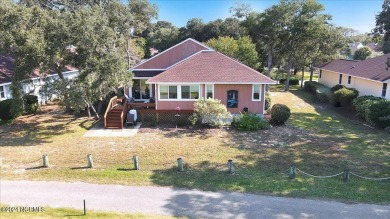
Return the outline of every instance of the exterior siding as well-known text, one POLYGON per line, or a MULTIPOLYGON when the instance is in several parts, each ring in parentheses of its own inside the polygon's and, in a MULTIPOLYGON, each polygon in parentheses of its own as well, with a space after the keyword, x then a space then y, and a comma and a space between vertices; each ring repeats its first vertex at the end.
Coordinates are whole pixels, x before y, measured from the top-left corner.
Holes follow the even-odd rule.
MULTIPOLYGON (((228 108, 228 111, 234 114, 239 114, 237 113, 243 112, 244 107, 248 107, 250 113, 263 114, 264 96, 264 85, 262 85, 261 90, 261 101, 252 101, 252 85, 248 84, 235 85, 225 84, 214 84, 214 98, 222 101, 220 103, 227 104, 227 92, 230 90, 238 90, 238 108, 228 108)), ((195 101, 181 101, 183 100, 174 101, 164 100, 162 101, 158 99, 158 95, 156 95, 157 101, 157 110, 174 110, 178 107, 183 110, 193 110, 193 106, 195 101)), ((205 95, 205 85, 201 84, 200 96, 202 99, 205 95)))
MULTIPOLYGON (((36 95, 38 98, 38 103, 43 104, 45 104, 47 100, 48 102, 48 97, 40 93, 39 91, 43 86, 45 83, 45 79, 43 78, 38 78, 30 80, 31 79, 29 79, 22 82, 22 87, 24 95, 25 94, 29 94, 36 95)), ((6 98, 4 99, 12 99, 12 95, 10 89, 11 83, 6 83, 8 84, 4 84, 0 85, 4 87, 5 88, 5 92, 6 98)), ((68 72, 64 73, 64 78, 68 79, 72 79, 78 76, 79 72, 77 71, 70 71, 72 72, 68 72)), ((45 78, 52 81, 57 80, 60 78, 56 75, 52 75, 45 78)), ((57 96, 53 95, 52 97, 53 99, 57 96)))
MULTIPOLYGON (((351 84, 348 84, 348 75, 344 74, 343 73, 342 84, 343 85, 347 87, 354 88, 358 90, 360 96, 367 95, 371 95, 381 97, 383 83, 364 79, 355 77, 353 75, 351 78, 351 84)), ((319 83, 321 83, 329 87, 333 87, 333 86, 338 84, 339 78, 339 73, 331 72, 326 70, 322 70, 322 76, 319 80, 319 83)), ((389 92, 389 87, 387 90, 386 99, 390 99, 389 92)))
POLYGON ((234 114, 239 114, 237 113, 243 112, 244 107, 248 107, 250 113, 263 114, 264 89, 264 85, 262 85, 261 101, 252 101, 252 85, 248 84, 235 85, 225 84, 217 84, 215 85, 214 86, 214 98, 222 101, 220 102, 226 105, 227 103, 227 92, 230 90, 237 90, 238 92, 238 107, 236 108, 228 108, 228 112, 229 111, 234 114))
MULTIPOLYGON (((182 110, 193 110, 195 101, 191 101, 175 100, 169 101, 171 100, 160 100, 159 97, 158 92, 159 94, 158 88, 159 88, 157 84, 156 89, 156 109, 161 110, 174 110, 178 107, 182 110)), ((203 92, 201 90, 200 97, 200 98, 204 97, 202 95, 203 92)))

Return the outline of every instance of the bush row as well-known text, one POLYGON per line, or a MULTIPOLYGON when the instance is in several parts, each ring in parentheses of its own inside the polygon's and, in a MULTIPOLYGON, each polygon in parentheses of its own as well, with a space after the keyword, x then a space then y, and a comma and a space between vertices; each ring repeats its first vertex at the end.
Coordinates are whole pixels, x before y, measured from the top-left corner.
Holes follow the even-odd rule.
POLYGON ((353 101, 353 105, 356 112, 359 117, 363 118, 369 123, 380 128, 389 128, 390 126, 390 101, 379 97, 371 96, 362 96, 357 98, 353 101))
MULTIPOLYGON (((299 79, 294 78, 290 78, 289 83, 289 85, 299 85, 299 79)), ((286 79, 280 79, 279 82, 281 84, 285 84, 286 83, 286 79)))
POLYGON ((312 93, 316 95, 320 102, 329 102, 329 97, 331 96, 331 92, 330 88, 324 85, 314 81, 306 81, 304 84, 304 89, 307 91, 312 93))

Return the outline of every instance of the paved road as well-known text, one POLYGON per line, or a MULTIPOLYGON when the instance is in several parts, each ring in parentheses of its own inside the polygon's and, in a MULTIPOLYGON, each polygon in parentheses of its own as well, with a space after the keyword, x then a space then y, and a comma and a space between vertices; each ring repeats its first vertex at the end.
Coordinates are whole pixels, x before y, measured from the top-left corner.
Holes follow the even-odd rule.
POLYGON ((390 206, 359 204, 346 204, 330 201, 324 201, 254 195, 242 193, 210 192, 177 189, 161 187, 142 187, 111 185, 100 185, 77 182, 75 183, 31 181, 0 181, 0 202, 12 206, 19 206, 24 205, 32 207, 46 206, 55 207, 68 207, 82 209, 84 198, 88 209, 107 211, 114 211, 160 215, 184 216, 198 218, 291 218, 365 218, 369 219, 378 218, 390 218, 390 206))

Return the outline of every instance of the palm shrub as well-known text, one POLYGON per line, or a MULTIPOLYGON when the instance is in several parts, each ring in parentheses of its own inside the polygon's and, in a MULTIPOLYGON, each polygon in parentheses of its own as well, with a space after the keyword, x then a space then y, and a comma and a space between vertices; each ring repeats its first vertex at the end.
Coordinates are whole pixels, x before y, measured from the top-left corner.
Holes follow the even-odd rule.
POLYGON ((286 122, 291 115, 291 111, 288 106, 287 106, 283 104, 276 104, 272 106, 271 111, 271 121, 274 123, 282 123, 286 122))
POLYGON ((255 131, 263 129, 267 129, 270 128, 268 121, 261 117, 256 115, 257 114, 246 113, 242 113, 239 115, 234 117, 234 125, 238 130, 243 131, 255 131))
POLYGON ((208 98, 209 99, 201 99, 197 100, 194 104, 194 112, 190 119, 190 120, 194 126, 197 122, 199 122, 212 126, 217 127, 221 127, 226 125, 230 125, 232 120, 232 116, 230 112, 228 112, 226 106, 219 101, 221 100, 208 98))

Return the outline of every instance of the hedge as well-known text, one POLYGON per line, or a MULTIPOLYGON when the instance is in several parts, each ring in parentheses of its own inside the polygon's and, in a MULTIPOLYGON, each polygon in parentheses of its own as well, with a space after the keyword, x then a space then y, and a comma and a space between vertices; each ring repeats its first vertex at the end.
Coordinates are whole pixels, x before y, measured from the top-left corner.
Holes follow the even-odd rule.
POLYGON ((332 95, 332 103, 336 106, 346 105, 350 104, 353 100, 359 96, 359 91, 353 88, 342 87, 342 88, 335 91, 332 95))
POLYGON ((343 88, 346 88, 344 87, 346 86, 342 85, 339 84, 334 86, 330 89, 332 91, 330 92, 334 92, 333 93, 343 88))
POLYGON ((359 117, 363 118, 369 123, 380 128, 385 128, 390 127, 390 101, 379 97, 371 96, 362 96, 357 98, 353 101, 353 105, 356 112, 359 117))
POLYGON ((11 108, 12 104, 15 101, 12 99, 5 99, 7 100, 0 101, 0 119, 3 120, 8 120, 16 118, 16 116, 12 114, 11 108))
POLYGON ((307 91, 312 93, 316 95, 316 96, 320 102, 329 102, 329 98, 331 95, 331 93, 330 88, 324 85, 314 81, 306 81, 304 84, 304 89, 307 91))
POLYGON ((368 107, 371 103, 373 101, 382 100, 382 98, 370 95, 365 95, 367 96, 363 96, 357 97, 357 98, 353 100, 353 106, 356 112, 357 116, 361 118, 365 118, 365 113, 368 107))
MULTIPOLYGON (((289 83, 289 85, 299 85, 299 79, 294 78, 290 78, 289 83)), ((286 79, 280 79, 279 82, 281 84, 285 84, 286 83, 286 79)))

